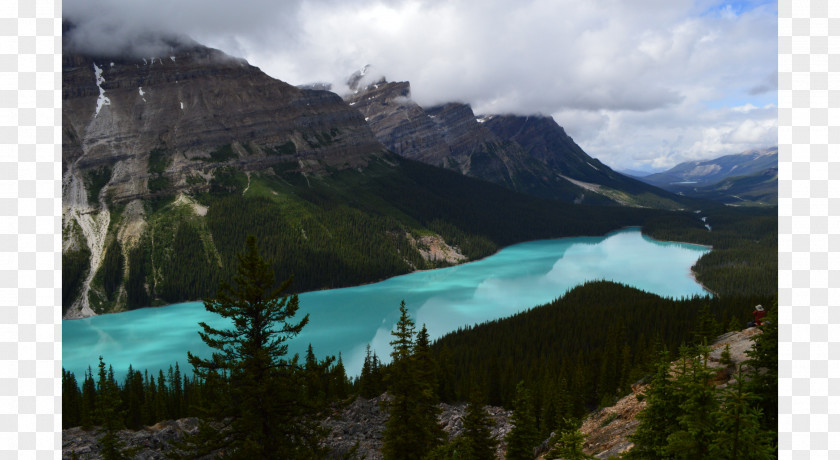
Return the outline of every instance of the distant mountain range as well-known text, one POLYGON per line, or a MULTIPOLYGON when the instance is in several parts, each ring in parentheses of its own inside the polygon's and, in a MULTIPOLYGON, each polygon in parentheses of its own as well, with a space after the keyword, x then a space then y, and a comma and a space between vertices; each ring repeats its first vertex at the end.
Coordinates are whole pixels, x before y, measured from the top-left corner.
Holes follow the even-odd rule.
POLYGON ((352 92, 344 96, 345 101, 363 114, 377 139, 392 151, 402 156, 493 182, 511 189, 536 196, 558 199, 568 202, 596 204, 614 204, 675 209, 685 208, 685 201, 672 194, 617 173, 582 150, 550 116, 476 115, 468 104, 452 102, 431 107, 422 107, 412 100, 409 82, 390 82, 383 78, 371 83, 366 83, 366 68, 349 77, 348 84, 352 92))
POLYGON ((778 147, 750 151, 739 154, 727 155, 712 160, 684 162, 664 172, 637 177, 647 183, 678 194, 700 198, 712 199, 731 204, 745 203, 768 204, 776 204, 778 191, 778 147))

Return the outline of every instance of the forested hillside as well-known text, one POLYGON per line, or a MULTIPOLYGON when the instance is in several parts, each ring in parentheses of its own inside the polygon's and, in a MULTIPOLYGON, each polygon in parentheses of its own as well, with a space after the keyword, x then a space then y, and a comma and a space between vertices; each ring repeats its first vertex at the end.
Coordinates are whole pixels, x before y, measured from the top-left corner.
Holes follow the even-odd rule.
POLYGON ((649 220, 643 228, 644 233, 657 239, 669 241, 684 241, 712 246, 713 250, 702 257, 693 268, 699 282, 717 295, 723 297, 776 295, 778 285, 778 225, 777 208, 734 207, 717 205, 708 207, 699 212, 689 213, 675 213, 649 220))
MULTIPOLYGON (((235 254, 249 233, 259 238, 261 249, 279 274, 294 274, 296 292, 361 284, 420 269, 444 266, 446 261, 424 259, 409 236, 436 235, 471 260, 486 256, 507 245, 528 240, 566 236, 601 235, 624 226, 639 225, 668 215, 665 211, 616 207, 582 206, 526 196, 496 185, 392 155, 386 155, 381 159, 373 159, 364 171, 348 169, 323 175, 308 175, 281 165, 262 173, 223 168, 216 171, 207 188, 191 194, 164 191, 141 208, 146 226, 137 227, 137 206, 112 201, 110 227, 106 236, 106 255, 91 283, 93 288, 88 294, 92 308, 99 313, 203 298, 214 294, 219 281, 230 279, 235 254), (120 228, 145 228, 140 234, 128 239, 120 228)), ((63 275, 67 308, 87 275, 89 251, 84 247, 64 252, 67 263, 63 275)))

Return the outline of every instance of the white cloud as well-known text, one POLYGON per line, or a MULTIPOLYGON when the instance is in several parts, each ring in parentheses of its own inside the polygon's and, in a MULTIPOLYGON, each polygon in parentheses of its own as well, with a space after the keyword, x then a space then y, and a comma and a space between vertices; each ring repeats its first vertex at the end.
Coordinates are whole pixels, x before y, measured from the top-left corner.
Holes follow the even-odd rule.
POLYGON ((392 80, 411 80, 413 98, 424 106, 449 101, 470 102, 478 113, 550 113, 589 153, 614 166, 671 165, 683 158, 709 157, 762 146, 760 142, 774 143, 775 112, 764 107, 774 104, 777 61, 777 15, 775 2, 744 11, 743 1, 737 8, 717 0, 603 0, 587 2, 576 0, 533 0, 517 2, 498 0, 457 0, 353 1, 320 0, 212 2, 181 0, 173 4, 164 0, 124 1, 117 8, 99 0, 78 0, 64 6, 65 15, 87 17, 90 23, 119 20, 122 30, 140 30, 144 27, 186 33, 199 41, 243 57, 276 78, 295 84, 323 81, 338 83, 367 63, 392 80))

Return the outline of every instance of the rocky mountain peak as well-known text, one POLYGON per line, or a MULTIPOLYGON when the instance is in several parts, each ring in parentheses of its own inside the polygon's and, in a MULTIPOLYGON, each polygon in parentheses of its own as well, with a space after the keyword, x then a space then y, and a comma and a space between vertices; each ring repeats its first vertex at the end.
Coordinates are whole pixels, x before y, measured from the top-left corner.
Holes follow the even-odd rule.
POLYGON ((372 66, 368 64, 361 69, 355 72, 347 79, 346 83, 349 89, 355 93, 368 90, 372 88, 375 89, 382 85, 386 84, 387 80, 384 75, 380 75, 375 72, 372 66))
MULTIPOLYGON (((541 197, 555 198, 570 202, 606 203, 649 206, 651 202, 647 197, 668 194, 614 172, 608 167, 585 153, 552 117, 541 115, 524 116, 487 114, 476 116, 468 103, 450 102, 423 108, 411 99, 411 91, 409 82, 390 82, 370 77, 374 74, 368 66, 352 75, 348 80, 353 92, 344 96, 346 102, 361 112, 379 141, 399 155, 493 182, 511 189, 541 197)), ((656 206, 679 208, 670 196, 655 199, 656 206)))

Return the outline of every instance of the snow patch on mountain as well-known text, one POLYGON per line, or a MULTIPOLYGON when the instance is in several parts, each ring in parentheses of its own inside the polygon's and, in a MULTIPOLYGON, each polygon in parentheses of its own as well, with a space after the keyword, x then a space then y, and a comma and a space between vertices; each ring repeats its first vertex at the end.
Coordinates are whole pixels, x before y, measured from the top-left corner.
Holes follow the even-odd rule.
POLYGON ((93 64, 96 80, 96 84, 99 90, 99 96, 97 100, 97 105, 95 114, 95 118, 98 115, 102 107, 106 105, 110 105, 111 103, 110 99, 105 96, 105 91, 101 86, 105 81, 104 77, 102 77, 102 68, 98 67, 95 63, 93 64))

